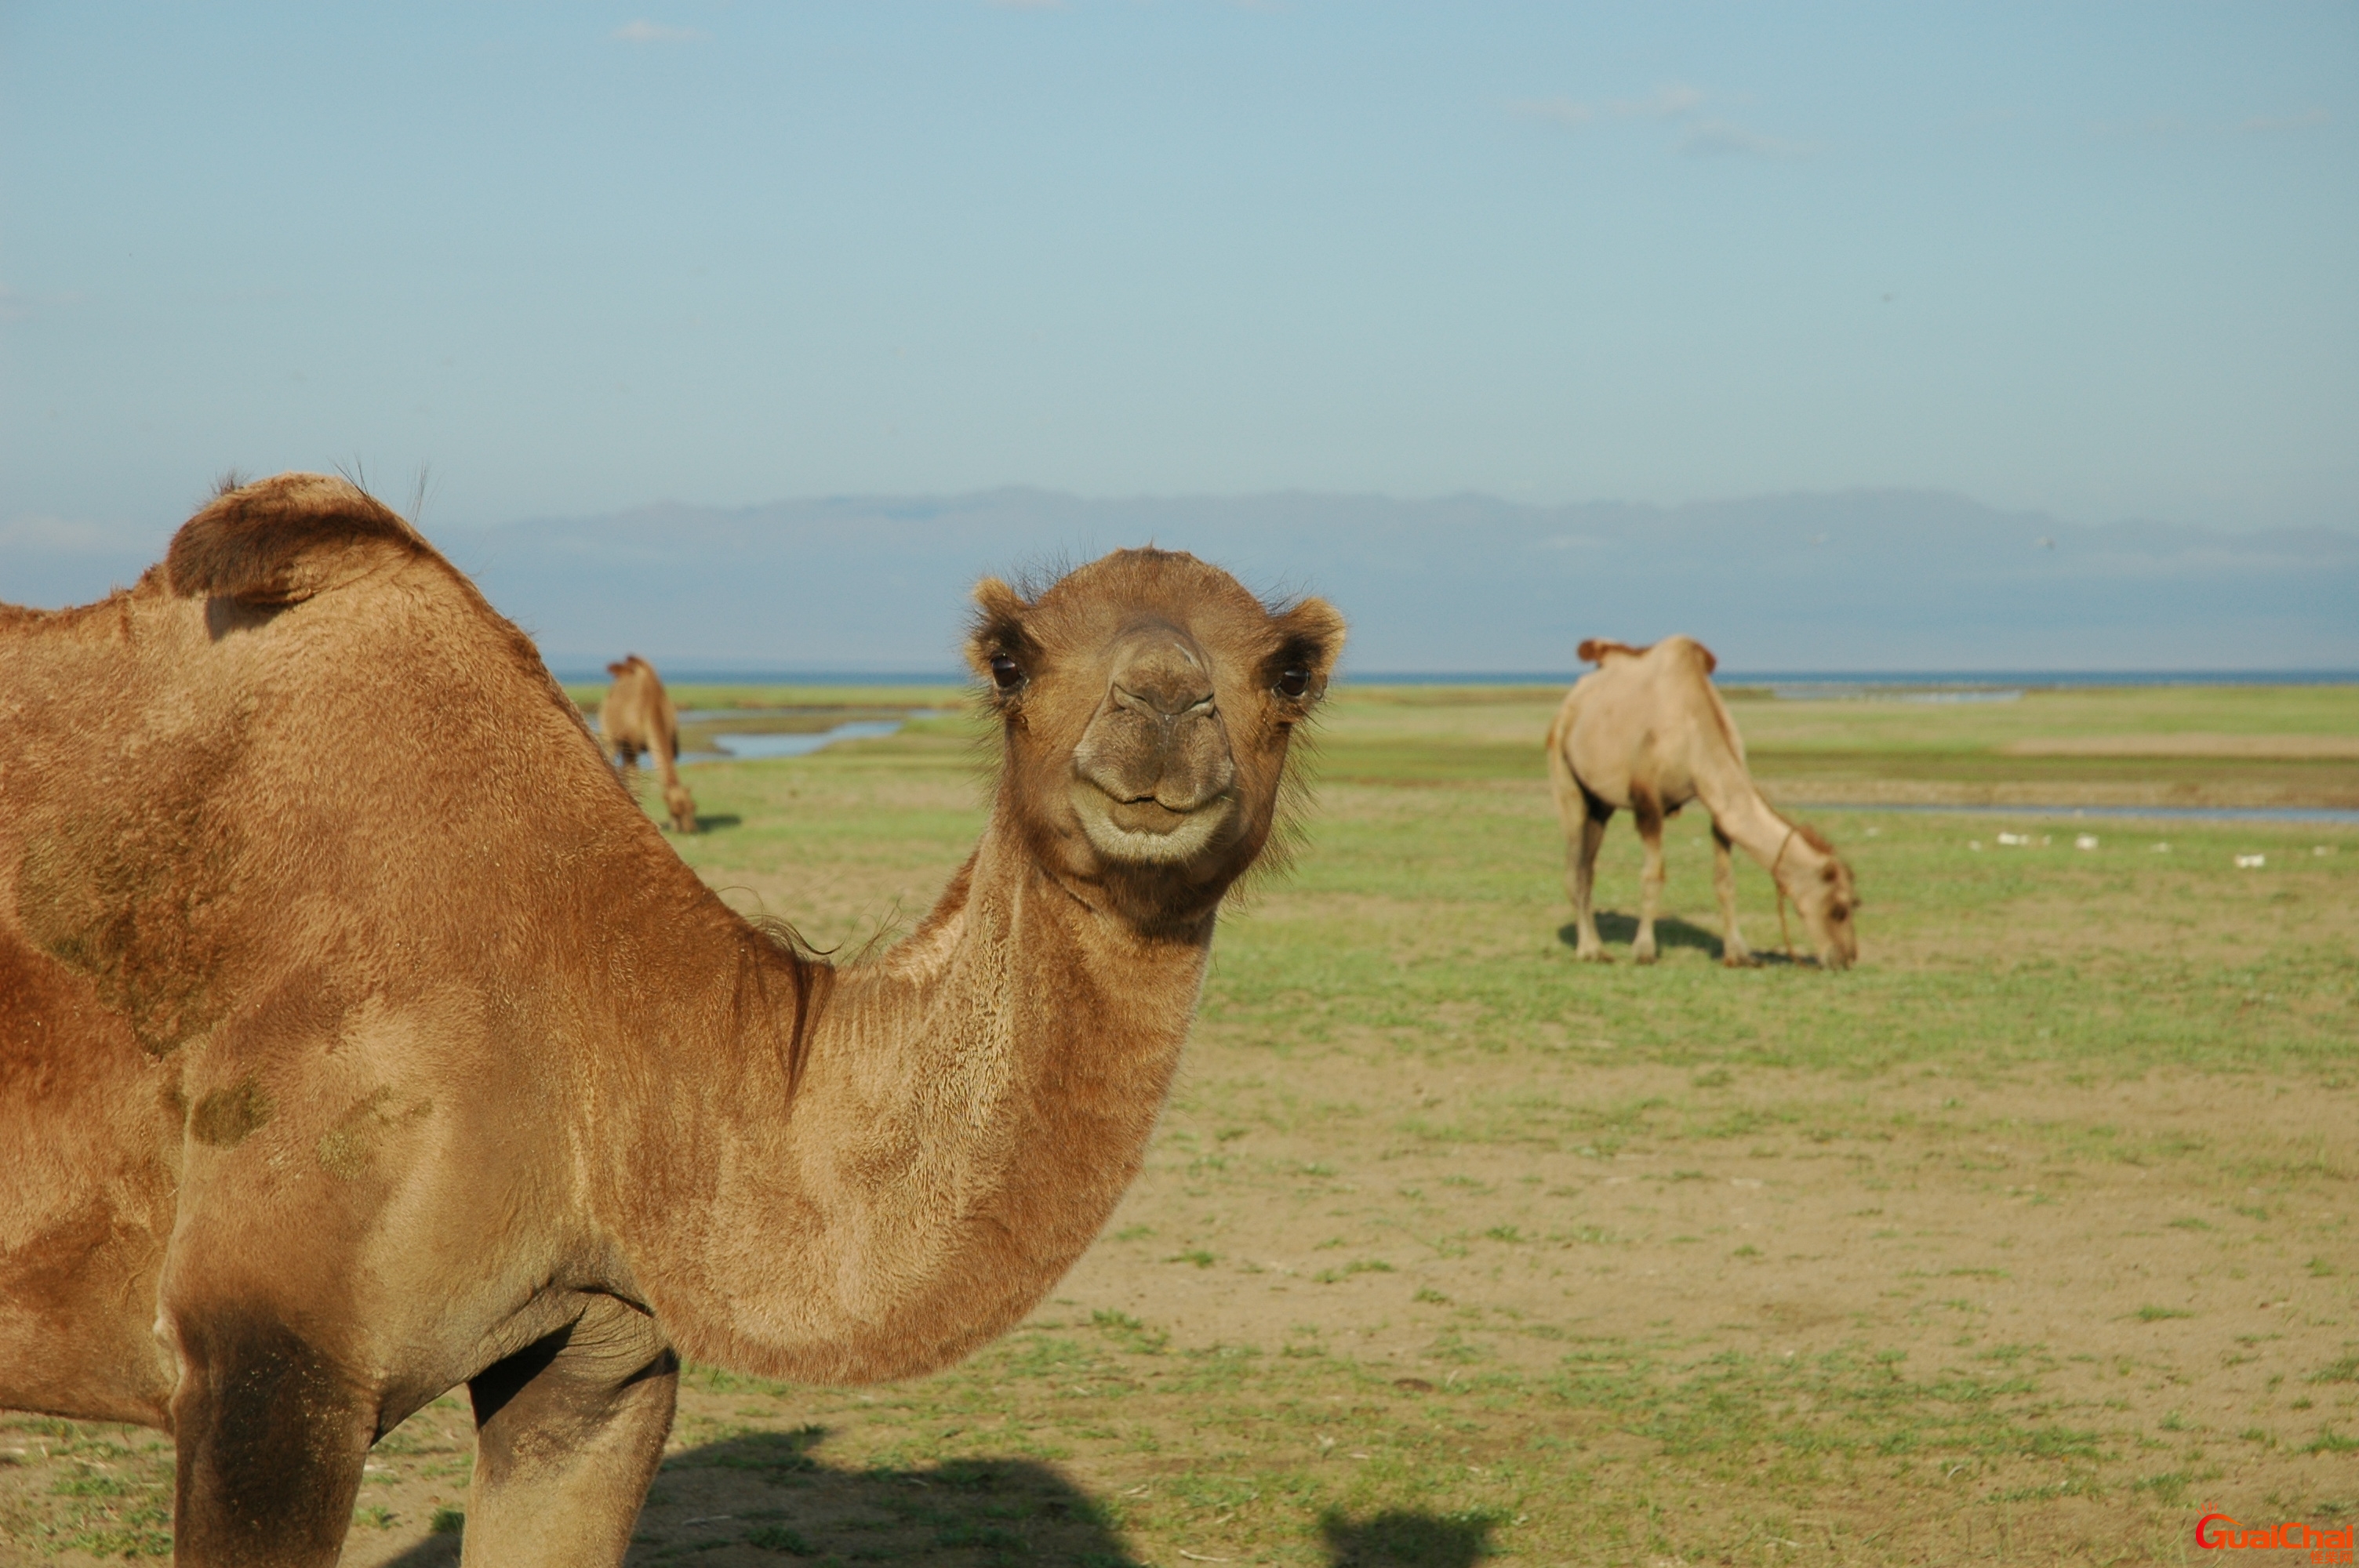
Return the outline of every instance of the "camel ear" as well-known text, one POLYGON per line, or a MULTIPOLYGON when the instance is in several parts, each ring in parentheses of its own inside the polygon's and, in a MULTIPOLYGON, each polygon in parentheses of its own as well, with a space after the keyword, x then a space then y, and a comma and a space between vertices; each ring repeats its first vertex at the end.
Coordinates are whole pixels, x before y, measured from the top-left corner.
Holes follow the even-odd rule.
POLYGON ((1275 618, 1279 643, 1265 671, 1266 683, 1292 697, 1287 687, 1288 670, 1309 676, 1298 700, 1314 701, 1322 694, 1346 639, 1346 622, 1329 602, 1313 597, 1295 604, 1275 618))
POLYGON ((218 596, 257 606, 294 604, 360 576, 393 551, 406 557, 428 554, 430 548, 408 523, 351 482, 321 474, 289 473, 225 491, 179 529, 167 552, 167 571, 173 591, 185 597, 218 596))
POLYGON ((1717 659, 1711 650, 1699 643, 1694 644, 1702 660, 1704 672, 1709 675, 1716 671, 1717 665, 1717 659))
POLYGON ((973 593, 976 608, 964 651, 970 668, 987 685, 995 700, 1006 700, 1019 692, 1036 671, 1029 666, 1038 648, 1025 628, 1025 618, 1033 607, 998 578, 985 578, 977 584, 973 593), (1016 667, 1013 680, 1005 667, 995 661, 1013 660, 1016 667))
POLYGON ((630 666, 627 662, 614 662, 604 667, 610 676, 619 677, 628 673, 630 666))

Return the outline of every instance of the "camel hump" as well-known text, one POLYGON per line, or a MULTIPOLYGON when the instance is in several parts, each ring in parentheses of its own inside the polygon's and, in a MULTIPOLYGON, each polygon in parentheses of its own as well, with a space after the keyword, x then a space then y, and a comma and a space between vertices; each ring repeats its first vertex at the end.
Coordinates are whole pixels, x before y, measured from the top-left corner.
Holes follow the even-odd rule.
POLYGON ((1717 659, 1710 649, 1693 638, 1681 634, 1675 634, 1664 640, 1664 645, 1677 647, 1690 653, 1690 656, 1700 663, 1703 673, 1709 675, 1717 670, 1717 659))
POLYGON ((429 555, 431 549, 406 521, 356 486, 340 478, 293 471, 244 485, 229 485, 176 533, 167 554, 170 587, 181 596, 217 595, 254 603, 295 603, 350 579, 392 553, 403 557, 429 555))
POLYGON ((1647 651, 1647 646, 1633 646, 1617 641, 1593 638, 1583 641, 1577 649, 1577 656, 1583 661, 1603 665, 1609 655, 1640 656, 1647 651))

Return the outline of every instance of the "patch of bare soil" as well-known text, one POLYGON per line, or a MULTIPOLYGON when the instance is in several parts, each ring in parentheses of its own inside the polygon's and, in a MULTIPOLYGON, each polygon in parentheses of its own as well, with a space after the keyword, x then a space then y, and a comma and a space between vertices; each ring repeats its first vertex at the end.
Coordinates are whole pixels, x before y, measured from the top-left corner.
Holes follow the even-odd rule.
POLYGON ((1960 1334, 2110 1357, 2125 1350, 2191 1368, 2260 1325, 2267 1346, 2203 1377, 2207 1397, 2226 1405, 2256 1396, 2268 1377, 2332 1357, 2353 1281, 2304 1266, 2349 1226, 2352 1097, 2196 1077, 2084 1087, 2056 1082, 1992 1089, 1939 1076, 1866 1089, 1763 1069, 1700 1093, 1683 1070, 1574 1060, 1543 1076, 1523 1063, 1458 1062, 1424 1067, 1345 1052, 1256 1072, 1208 1049, 1167 1136, 1108 1233, 1060 1293, 1080 1304, 1125 1310, 1197 1340, 1278 1346, 1309 1317, 1353 1342, 1355 1353, 1428 1369, 1433 1333, 1461 1314, 1419 1314, 1420 1290, 1486 1314, 1498 1359, 1531 1368, 1552 1364, 1563 1336, 1712 1338, 1802 1353, 1863 1335, 1935 1362, 1960 1334), (1564 1127, 1628 1128, 1608 1142, 1551 1148, 1564 1127), (1280 1073, 1316 1093, 1256 1107, 1280 1073), (1213 1264, 1175 1266, 1159 1255, 1209 1249, 1213 1264), (1318 1278, 1353 1260, 1382 1260, 1388 1267, 1318 1278), (1632 1106, 1686 1107, 1631 1120, 1632 1106))

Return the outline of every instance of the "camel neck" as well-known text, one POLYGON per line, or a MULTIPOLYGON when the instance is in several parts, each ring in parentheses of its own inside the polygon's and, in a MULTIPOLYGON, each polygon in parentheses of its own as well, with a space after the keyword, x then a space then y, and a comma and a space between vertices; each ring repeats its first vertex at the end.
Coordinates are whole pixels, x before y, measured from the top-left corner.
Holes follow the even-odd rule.
POLYGON ((875 960, 832 970, 746 949, 706 965, 707 1020, 727 1021, 715 1039, 678 1039, 659 1090, 670 1106, 642 1108, 637 1155, 615 1169, 611 1206, 634 1281, 686 1353, 798 1380, 861 1381, 917 1372, 961 1356, 1019 1318, 1087 1247, 1136 1171, 1169 1087, 1208 959, 1212 921, 1188 939, 1147 936, 1049 877, 1002 816, 916 934, 875 960))
POLYGON ((1774 876, 1791 871, 1797 863, 1794 825, 1769 805, 1741 763, 1737 763, 1698 781, 1698 793, 1712 814, 1715 827, 1734 844, 1743 849, 1774 876))

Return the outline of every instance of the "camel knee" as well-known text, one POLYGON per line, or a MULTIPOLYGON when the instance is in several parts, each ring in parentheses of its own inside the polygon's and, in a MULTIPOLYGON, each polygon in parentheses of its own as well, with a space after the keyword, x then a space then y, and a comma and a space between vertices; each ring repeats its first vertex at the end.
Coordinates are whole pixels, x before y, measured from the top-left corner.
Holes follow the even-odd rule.
POLYGON ((372 1433, 374 1400, 353 1383, 332 1357, 268 1314, 239 1307, 175 1314, 182 1377, 171 1404, 176 1449, 175 1561, 193 1568, 214 1564, 280 1568, 333 1564, 341 1554, 372 1433))
POLYGON ((489 1564, 621 1563, 647 1486, 658 1466, 673 1415, 679 1362, 646 1314, 603 1296, 573 1325, 486 1369, 469 1383, 477 1420, 477 1459, 470 1501, 463 1563, 489 1564))

